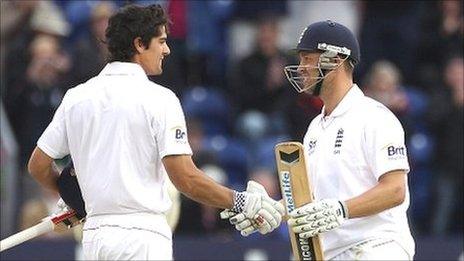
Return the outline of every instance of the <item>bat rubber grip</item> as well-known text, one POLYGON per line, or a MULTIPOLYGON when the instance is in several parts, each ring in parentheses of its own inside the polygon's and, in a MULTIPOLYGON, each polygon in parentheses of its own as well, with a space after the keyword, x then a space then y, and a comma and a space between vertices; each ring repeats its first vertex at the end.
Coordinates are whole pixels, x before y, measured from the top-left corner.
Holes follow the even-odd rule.
POLYGON ((17 233, 5 239, 0 241, 0 252, 1 252, 15 246, 20 244, 31 239, 39 236, 48 232, 53 231, 54 226, 53 222, 49 219, 45 219, 40 223, 34 226, 17 233))

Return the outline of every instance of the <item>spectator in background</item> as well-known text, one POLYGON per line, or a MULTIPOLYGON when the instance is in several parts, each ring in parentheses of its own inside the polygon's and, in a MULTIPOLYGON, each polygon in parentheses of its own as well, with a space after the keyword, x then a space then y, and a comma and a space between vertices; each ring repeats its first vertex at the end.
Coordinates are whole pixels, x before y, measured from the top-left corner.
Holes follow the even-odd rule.
POLYGON ((82 38, 78 41, 74 49, 74 57, 73 74, 70 76, 74 77, 70 86, 74 86, 83 82, 92 77, 96 76, 102 69, 106 63, 108 54, 107 47, 105 43, 105 31, 108 25, 108 19, 114 12, 116 7, 112 2, 104 1, 93 6, 91 11, 90 20, 89 18, 90 35, 82 38))
MULTIPOLYGON (((229 92, 238 110, 237 113, 242 114, 238 117, 247 117, 251 112, 256 111, 268 117, 264 124, 269 124, 269 130, 274 131, 274 134, 279 134, 286 133, 285 126, 285 118, 283 114, 288 106, 295 99, 295 95, 289 87, 282 69, 290 62, 291 58, 278 48, 278 42, 279 30, 277 21, 265 16, 257 24, 256 46, 254 50, 250 55, 239 61, 234 71, 231 76, 231 84, 229 92)), ((246 128, 246 121, 252 121, 250 117, 250 120, 243 120, 246 128)))
POLYGON ((437 141, 436 151, 434 161, 434 172, 436 200, 434 210, 430 213, 434 213, 432 226, 434 234, 444 234, 450 231, 457 233, 457 231, 462 231, 464 218, 462 209, 463 199, 462 189, 464 170, 463 166, 464 144, 463 134, 464 118, 463 110, 464 98, 464 67, 462 54, 448 59, 446 65, 443 75, 443 87, 437 87, 434 91, 430 108, 430 118, 433 129, 433 133, 437 141))
POLYGON ((36 142, 43 130, 47 127, 48 123, 52 119, 54 112, 60 103, 65 90, 63 86, 63 80, 70 67, 70 59, 62 50, 58 39, 52 35, 38 34, 32 41, 28 49, 28 53, 30 56, 30 61, 26 69, 25 75, 11 84, 9 94, 6 98, 6 103, 7 112, 18 141, 20 150, 20 166, 24 167, 29 155, 35 146, 36 142))
POLYGON ((365 84, 365 95, 370 97, 380 102, 386 106, 397 115, 401 115, 405 113, 408 108, 408 101, 406 93, 403 87, 400 86, 401 78, 400 72, 396 66, 390 62, 386 61, 379 61, 374 63, 369 72, 365 84))
POLYGON ((279 1, 271 0, 255 0, 253 1, 234 1, 234 6, 230 24, 228 24, 229 37, 228 42, 229 63, 234 64, 238 61, 249 55, 254 47, 253 45, 254 37, 257 33, 255 24, 257 18, 265 16, 271 17, 275 20, 280 20, 289 14, 288 7, 290 1, 284 0, 279 1))
POLYGON ((438 1, 422 2, 425 6, 421 23, 422 24, 420 41, 420 45, 417 49, 417 56, 415 77, 417 82, 432 93, 436 86, 441 84, 441 72, 444 67, 448 57, 454 53, 462 52, 464 28, 462 8, 462 1, 457 1, 451 0, 449 1, 438 1))
POLYGON ((423 2, 417 1, 395 1, 393 5, 391 1, 361 1, 361 15, 362 19, 361 26, 361 40, 360 45, 363 47, 361 52, 362 62, 356 73, 363 77, 374 62, 380 59, 386 59, 391 61, 398 66, 401 73, 404 77, 404 82, 410 84, 414 69, 415 53, 418 43, 420 24, 420 12, 423 2))
POLYGON ((2 28, 7 30, 4 35, 2 29, 2 45, 5 49, 1 51, 4 63, 9 65, 4 67, 4 85, 5 93, 2 97, 6 100, 10 92, 14 92, 12 84, 19 79, 24 78, 26 67, 28 66, 30 57, 28 52, 25 52, 36 35, 43 34, 53 36, 60 40, 69 34, 70 27, 60 9, 51 1, 9 1, 5 3, 2 0, 2 28), (4 25, 5 20, 9 21, 4 25), (14 14, 19 14, 16 18, 14 14))
POLYGON ((204 86, 226 86, 224 81, 227 56, 226 52, 227 46, 226 38, 227 28, 226 24, 230 18, 234 1, 227 0, 221 1, 186 1, 187 7, 187 41, 188 67, 187 84, 191 86, 199 85, 204 86))
POLYGON ((20 206, 29 198, 38 195, 37 187, 29 175, 23 175, 28 155, 35 145, 35 140, 46 127, 59 103, 64 92, 62 82, 65 78, 64 75, 69 68, 70 63, 69 58, 61 49, 61 41, 70 33, 70 27, 61 11, 53 1, 1 1, 1 9, 2 43, 1 57, 3 64, 1 82, 2 80, 1 98, 18 144, 18 169, 16 169, 18 176, 18 193, 15 198, 20 206))
MULTIPOLYGON (((27 25, 38 4, 38 1, 0 1, 1 8, 0 25, 1 27, 0 48, 0 65, 2 76, 1 93, 3 94, 5 90, 5 77, 3 77, 6 68, 4 65, 6 57, 7 49, 10 49, 21 42, 22 44, 25 41, 19 38, 29 33, 25 32, 30 29, 27 25)), ((15 70, 8 70, 9 73, 14 73, 19 68, 15 68, 15 70)), ((6 75, 6 77, 13 78, 9 75, 6 75)), ((14 62, 11 58, 9 62, 14 62)), ((21 57, 15 57, 16 59, 21 57)))

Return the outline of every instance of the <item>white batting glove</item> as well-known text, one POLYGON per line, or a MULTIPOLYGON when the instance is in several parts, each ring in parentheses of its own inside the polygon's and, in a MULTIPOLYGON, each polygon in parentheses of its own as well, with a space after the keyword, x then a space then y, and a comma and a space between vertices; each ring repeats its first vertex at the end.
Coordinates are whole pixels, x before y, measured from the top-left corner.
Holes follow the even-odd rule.
POLYGON ((258 231, 262 234, 266 234, 272 231, 279 226, 282 220, 282 216, 285 212, 283 205, 269 197, 263 186, 257 182, 249 181, 247 185, 247 189, 245 192, 237 193, 233 209, 221 212, 221 218, 225 219, 228 218, 231 224, 235 225, 236 229, 240 231, 243 236, 247 236, 252 233, 258 231))
POLYGON ((289 226, 292 228, 293 232, 298 233, 301 238, 309 238, 324 232, 329 231, 338 227, 348 218, 348 213, 346 207, 343 202, 332 199, 327 199, 307 204, 299 208, 297 208, 290 213, 290 218, 288 222, 289 226))
MULTIPOLYGON (((247 236, 259 230, 257 223, 252 221, 251 219, 246 218, 244 214, 242 213, 237 213, 229 209, 228 209, 221 211, 220 215, 222 219, 229 219, 229 222, 233 225, 235 225, 235 228, 240 232, 242 236, 247 236)), ((271 231, 267 231, 263 228, 261 228, 262 234, 268 233, 271 231)))

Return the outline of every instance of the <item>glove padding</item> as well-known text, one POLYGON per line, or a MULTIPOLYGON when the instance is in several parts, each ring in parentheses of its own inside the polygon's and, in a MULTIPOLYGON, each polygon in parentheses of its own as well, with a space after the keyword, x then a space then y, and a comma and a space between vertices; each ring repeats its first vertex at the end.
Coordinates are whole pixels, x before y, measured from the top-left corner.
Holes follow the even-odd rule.
POLYGON ((276 201, 269 197, 266 191, 262 185, 254 181, 249 181, 247 187, 246 194, 247 192, 247 199, 242 214, 228 209, 221 212, 221 219, 228 219, 243 236, 247 236, 257 231, 258 231, 262 234, 266 234, 271 232, 281 224, 282 217, 285 212, 284 206, 280 202, 276 201))
POLYGON ((85 203, 83 199, 82 195, 74 170, 73 164, 71 161, 63 170, 58 178, 57 183, 59 193, 61 197, 66 204, 68 206, 72 209, 76 211, 79 219, 85 218, 87 214, 85 210, 85 203))
POLYGON ((222 219, 229 219, 229 222, 233 225, 235 225, 235 228, 240 232, 242 236, 247 236, 259 230, 261 234, 266 234, 270 232, 272 232, 268 229, 267 231, 263 226, 261 226, 261 230, 258 226, 258 224, 251 219, 247 218, 246 217, 243 213, 237 213, 229 209, 228 209, 221 211, 220 215, 222 219))
POLYGON ((290 218, 288 221, 289 226, 292 228, 293 232, 298 233, 301 238, 309 238, 324 232, 329 231, 338 227, 342 224, 347 217, 343 205, 340 201, 332 199, 327 199, 307 204, 299 208, 297 208, 290 213, 290 218))

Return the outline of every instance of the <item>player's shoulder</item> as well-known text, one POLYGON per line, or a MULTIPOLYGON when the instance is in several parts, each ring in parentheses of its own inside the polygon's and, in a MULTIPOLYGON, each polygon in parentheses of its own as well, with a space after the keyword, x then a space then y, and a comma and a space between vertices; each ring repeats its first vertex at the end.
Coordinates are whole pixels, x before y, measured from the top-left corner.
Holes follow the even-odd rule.
POLYGON ((309 135, 311 133, 317 129, 318 124, 321 120, 321 119, 323 116, 321 112, 320 114, 313 118, 310 122, 307 128, 305 136, 309 135))
POLYGON ((309 125, 309 127, 311 127, 317 123, 317 122, 321 122, 320 121, 323 116, 323 113, 322 112, 320 113, 315 117, 312 119, 309 125))
POLYGON ((160 98, 175 98, 177 97, 175 93, 170 89, 164 86, 157 83, 151 81, 147 81, 146 83, 147 91, 155 94, 160 95, 160 98))
POLYGON ((63 98, 63 102, 70 103, 74 103, 79 101, 87 97, 91 97, 92 93, 96 91, 95 85, 96 87, 98 84, 97 77, 94 77, 89 79, 88 80, 68 89, 65 94, 63 98))
POLYGON ((397 125, 401 126, 401 123, 393 112, 383 104, 370 97, 364 96, 362 100, 358 105, 358 111, 367 122, 371 124, 376 124, 383 123, 380 125, 397 125))
POLYGON ((174 103, 178 103, 179 99, 175 93, 170 89, 157 83, 148 80, 144 86, 143 97, 148 100, 150 104, 154 104, 153 101, 157 101, 155 102, 159 104, 164 104, 168 105, 174 103))
POLYGON ((383 104, 372 98, 365 96, 364 96, 361 101, 358 105, 358 109, 364 113, 362 114, 369 115, 374 117, 381 116, 394 116, 393 112, 389 109, 383 104))
POLYGON ((84 95, 89 91, 88 84, 90 80, 87 81, 79 84, 73 87, 69 88, 66 92, 64 97, 63 98, 63 102, 71 103, 84 95))

